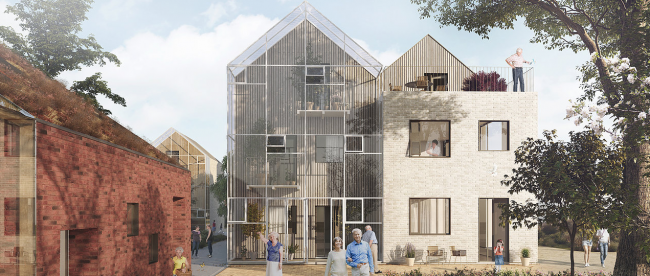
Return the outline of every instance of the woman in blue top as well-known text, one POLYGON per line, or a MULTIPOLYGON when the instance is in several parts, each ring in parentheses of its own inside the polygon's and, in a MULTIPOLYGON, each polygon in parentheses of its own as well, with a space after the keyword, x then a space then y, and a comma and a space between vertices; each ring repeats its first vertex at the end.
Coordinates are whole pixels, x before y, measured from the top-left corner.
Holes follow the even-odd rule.
POLYGON ((267 246, 267 255, 266 276, 282 276, 282 269, 283 249, 283 245, 278 241, 279 237, 279 233, 273 232, 269 233, 268 239, 264 238, 261 232, 257 232, 260 238, 267 246))

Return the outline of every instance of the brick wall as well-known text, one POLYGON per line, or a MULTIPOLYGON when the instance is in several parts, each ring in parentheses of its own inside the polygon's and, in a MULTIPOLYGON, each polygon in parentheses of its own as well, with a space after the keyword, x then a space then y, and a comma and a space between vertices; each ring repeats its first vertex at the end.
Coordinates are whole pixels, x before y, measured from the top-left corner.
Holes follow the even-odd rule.
MULTIPOLYGON (((391 230, 384 233, 384 260, 398 262, 403 260, 398 250, 410 241, 420 250, 425 250, 427 246, 438 246, 447 250, 452 246, 467 250, 467 262, 478 262, 478 198, 505 198, 521 201, 533 196, 526 194, 509 195, 506 187, 499 185, 505 174, 510 174, 514 164, 514 150, 528 137, 537 137, 537 93, 481 92, 447 92, 389 91, 384 94, 384 229, 391 230), (451 120, 451 158, 412 158, 406 156, 409 139, 409 120, 451 120), (451 235, 409 235, 409 198, 451 198, 451 235), (478 120, 506 120, 510 122, 510 151, 478 151, 478 120), (490 176, 495 164, 497 165, 497 177, 490 176)), ((520 262, 520 248, 527 247, 532 249, 532 262, 537 262, 537 229, 515 229, 509 228, 509 250, 511 262, 520 262)))
POLYGON ((60 231, 69 230, 70 272, 76 275, 165 275, 171 270, 168 260, 173 254, 174 248, 182 245, 189 256, 190 217, 181 214, 190 214, 190 172, 84 135, 42 122, 37 122, 37 270, 40 275, 58 275, 60 259, 60 231), (127 203, 139 203, 139 235, 127 237, 126 215, 127 203), (159 262, 149 264, 148 235, 159 233, 159 262))

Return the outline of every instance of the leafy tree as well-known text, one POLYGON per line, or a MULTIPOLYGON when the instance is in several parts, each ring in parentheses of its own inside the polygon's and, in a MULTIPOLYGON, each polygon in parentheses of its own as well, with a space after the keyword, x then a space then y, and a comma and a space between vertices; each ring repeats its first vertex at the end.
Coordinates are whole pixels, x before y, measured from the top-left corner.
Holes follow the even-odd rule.
POLYGON ((617 147, 609 147, 596 135, 591 131, 570 133, 570 142, 555 141, 555 132, 544 131, 545 140, 528 138, 515 152, 515 163, 521 166, 513 170, 513 175, 500 182, 509 188, 509 194, 524 192, 531 193, 537 201, 529 200, 525 202, 511 201, 509 205, 500 206, 503 211, 501 216, 502 224, 509 221, 515 229, 525 227, 532 228, 542 220, 546 223, 564 229, 569 234, 571 250, 571 275, 574 275, 574 248, 576 235, 579 230, 589 229, 594 225, 604 223, 626 214, 625 202, 620 200, 626 196, 620 188, 623 171, 623 155, 617 147))
POLYGON ((217 211, 217 215, 223 217, 227 217, 227 155, 222 158, 221 166, 222 174, 218 175, 215 183, 211 186, 211 190, 216 199, 219 204, 217 211))
MULTIPOLYGON (((265 208, 256 203, 249 203, 247 210, 247 222, 262 222, 264 217, 265 208)), ((257 232, 264 232, 266 228, 264 224, 242 224, 241 228, 244 235, 255 238, 255 239, 259 239, 259 235, 257 235, 257 232)))
POLYGON ((607 114, 617 119, 624 119, 621 129, 627 126, 623 134, 622 145, 626 158, 624 179, 622 188, 637 192, 626 200, 639 208, 640 215, 636 217, 635 227, 630 227, 622 232, 621 243, 618 251, 614 275, 637 275, 637 271, 650 271, 650 240, 648 240, 647 217, 650 205, 650 180, 646 177, 650 144, 646 138, 650 131, 649 125, 640 123, 626 123, 635 115, 630 109, 648 110, 650 106, 647 93, 637 93, 636 89, 618 86, 606 61, 607 56, 618 55, 630 59, 630 64, 641 76, 647 76, 650 68, 648 45, 650 33, 650 25, 646 23, 650 17, 649 0, 410 0, 419 6, 418 10, 422 18, 433 17, 443 25, 453 25, 487 38, 491 28, 512 29, 517 18, 524 18, 524 24, 534 32, 531 42, 542 43, 549 49, 570 49, 574 51, 588 50, 594 61, 582 67, 583 77, 584 100, 597 100, 600 104, 607 105, 607 114), (624 99, 623 104, 616 105, 624 99))
MULTIPOLYGON (((92 0, 22 0, 21 2, 8 6, 5 12, 15 14, 20 22, 19 26, 28 33, 24 36, 8 26, 0 26, 0 37, 13 51, 22 56, 34 66, 42 71, 51 78, 57 77, 61 72, 80 69, 84 66, 91 66, 96 64, 102 66, 110 62, 115 63, 118 67, 121 63, 115 54, 104 51, 92 34, 87 38, 79 38, 78 33, 82 31, 81 23, 87 19, 86 14, 91 6, 92 0)), ((95 105, 97 109, 105 113, 111 113, 96 102, 95 95, 100 94, 104 95, 115 103, 126 107, 125 100, 121 97, 112 93, 101 79, 101 75, 96 73, 78 84, 74 90, 95 105)))
POLYGON ((461 90, 466 91, 507 91, 507 84, 504 78, 502 78, 497 72, 493 72, 487 73, 483 71, 480 71, 464 79, 463 84, 461 90))

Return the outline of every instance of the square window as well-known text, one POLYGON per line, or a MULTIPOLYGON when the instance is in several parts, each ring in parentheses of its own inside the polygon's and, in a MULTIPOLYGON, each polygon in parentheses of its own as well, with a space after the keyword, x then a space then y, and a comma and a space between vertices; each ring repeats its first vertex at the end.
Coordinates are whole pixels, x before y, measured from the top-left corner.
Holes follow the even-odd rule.
POLYGON ((346 152, 363 152, 363 136, 346 136, 346 152))
POLYGON ((20 130, 19 126, 9 122, 8 120, 5 120, 4 125, 5 126, 4 133, 4 152, 6 156, 16 157, 20 155, 20 150, 19 152, 20 144, 20 130))
POLYGON ((509 121, 479 121, 479 150, 484 151, 509 151, 509 121))
POLYGON ((410 234, 431 234, 450 235, 450 198, 411 198, 409 201, 409 224, 410 234))
POLYGON ((166 151, 166 155, 167 155, 173 159, 178 163, 179 161, 179 151, 166 151))
POLYGON ((410 157, 450 157, 450 121, 419 121, 412 120, 410 121, 409 144, 408 149, 410 157))
POLYGON ((363 200, 359 199, 359 200, 346 199, 346 222, 363 222, 363 200))
POLYGON ((158 233, 149 235, 149 264, 153 263, 158 262, 158 233))
POLYGON ((127 237, 131 236, 135 236, 139 235, 139 204, 137 203, 127 203, 127 237))
POLYGON ((325 136, 316 136, 316 163, 334 163, 343 162, 344 154, 344 136, 338 135, 329 135, 325 136))

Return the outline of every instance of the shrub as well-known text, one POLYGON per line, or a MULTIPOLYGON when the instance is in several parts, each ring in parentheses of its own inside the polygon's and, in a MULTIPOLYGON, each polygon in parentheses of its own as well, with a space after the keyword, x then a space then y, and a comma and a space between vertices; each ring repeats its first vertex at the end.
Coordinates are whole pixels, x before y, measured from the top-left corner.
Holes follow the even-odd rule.
POLYGON ((288 253, 293 254, 296 252, 299 247, 299 245, 297 244, 293 244, 288 247, 288 253))
POLYGON ((555 227, 551 225, 547 224, 543 224, 542 228, 541 229, 543 233, 547 235, 551 235, 557 233, 558 231, 559 230, 555 227))
POLYGON ((507 91, 507 85, 505 79, 500 77, 500 75, 496 72, 491 72, 487 73, 483 71, 478 72, 468 77, 463 80, 463 85, 461 89, 464 91, 507 91))
POLYGON ((527 248, 523 248, 521 251, 521 257, 524 258, 530 258, 530 250, 527 248))
POLYGON ((405 250, 406 254, 405 253, 406 258, 414 258, 415 256, 415 246, 413 244, 409 243, 408 242, 405 246, 405 250))
POLYGON ((213 242, 219 242, 227 239, 226 235, 222 234, 218 234, 213 236, 213 242))
MULTIPOLYGON (((401 273, 390 271, 385 272, 385 276, 496 276, 566 276, 571 275, 570 271, 568 270, 555 273, 555 272, 542 273, 541 271, 507 270, 495 273, 491 270, 482 269, 484 270, 468 269, 467 268, 454 271, 435 272, 423 273, 419 268, 410 271, 401 273)), ((584 272, 579 275, 586 276, 610 276, 613 274, 611 273, 600 271, 598 272, 584 272)))

